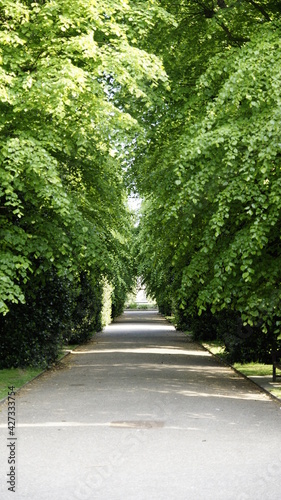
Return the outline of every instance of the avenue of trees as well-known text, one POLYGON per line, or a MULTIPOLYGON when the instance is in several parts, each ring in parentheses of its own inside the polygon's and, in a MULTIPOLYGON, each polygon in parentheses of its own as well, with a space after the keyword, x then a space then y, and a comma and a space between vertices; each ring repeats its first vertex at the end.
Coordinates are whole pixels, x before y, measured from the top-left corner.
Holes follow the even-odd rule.
POLYGON ((100 2, 94 0, 0 0, 0 159, 0 367, 30 364, 50 364, 56 357, 63 340, 78 342, 86 341, 105 321, 105 316, 114 318, 121 312, 136 275, 141 275, 163 313, 175 312, 179 327, 191 327, 196 337, 224 335, 229 348, 240 357, 266 355, 280 333, 280 284, 281 267, 280 234, 281 187, 280 183, 281 121, 281 41, 280 2, 275 0, 107 0, 100 2), (128 195, 134 190, 143 200, 140 222, 136 228, 127 203, 128 195))

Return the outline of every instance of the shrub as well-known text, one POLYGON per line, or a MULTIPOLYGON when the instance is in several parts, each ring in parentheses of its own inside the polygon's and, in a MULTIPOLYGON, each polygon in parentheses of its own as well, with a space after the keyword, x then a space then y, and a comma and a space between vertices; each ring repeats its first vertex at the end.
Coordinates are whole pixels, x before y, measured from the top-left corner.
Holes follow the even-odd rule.
POLYGON ((71 313, 71 321, 69 330, 65 332, 65 338, 70 344, 74 343, 81 344, 87 341, 92 337, 94 333, 102 329, 101 313, 102 309, 102 305, 103 289, 101 281, 95 279, 85 272, 81 272, 73 293, 73 307, 71 313))
POLYGON ((76 343, 82 343, 90 339, 94 332, 101 330, 102 286, 99 280, 93 278, 87 273, 81 273, 71 281, 67 278, 58 276, 53 270, 44 275, 44 280, 32 279, 25 287, 26 304, 11 304, 9 313, 5 316, 0 316, 0 368, 35 366, 48 367, 56 360, 62 346, 63 342, 76 343))
POLYGON ((49 272, 43 283, 35 280, 29 281, 25 288, 25 292, 26 304, 11 304, 9 313, 5 316, 0 316, 0 331, 1 335, 0 346, 0 368, 35 366, 40 366, 45 367, 50 365, 56 358, 63 341, 63 333, 69 324, 70 301, 71 289, 68 281, 59 277, 53 272, 49 272))

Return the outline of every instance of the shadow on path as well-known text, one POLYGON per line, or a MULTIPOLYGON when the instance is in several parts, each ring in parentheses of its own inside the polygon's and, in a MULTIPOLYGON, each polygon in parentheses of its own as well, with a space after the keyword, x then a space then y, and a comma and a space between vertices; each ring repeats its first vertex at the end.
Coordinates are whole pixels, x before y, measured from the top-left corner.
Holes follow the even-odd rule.
MULTIPOLYGON (((63 369, 47 373, 22 390, 17 398, 17 490, 13 498, 23 500, 85 500, 89 499, 108 500, 209 500, 254 500, 261 499, 280 500, 281 482, 281 407, 250 382, 219 362, 201 347, 191 342, 154 311, 131 311, 126 313, 87 344, 80 347, 64 360, 63 369)), ((7 415, 5 404, 0 415, 1 456, 1 500, 10 498, 5 477, 7 470, 7 415)))

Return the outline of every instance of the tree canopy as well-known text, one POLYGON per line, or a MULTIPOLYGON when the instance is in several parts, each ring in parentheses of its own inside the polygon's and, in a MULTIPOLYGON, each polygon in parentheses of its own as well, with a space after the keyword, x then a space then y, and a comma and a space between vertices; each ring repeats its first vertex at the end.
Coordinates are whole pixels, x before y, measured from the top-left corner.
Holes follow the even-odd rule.
POLYGON ((280 7, 277 2, 234 2, 183 2, 173 5, 166 1, 166 8, 175 15, 178 27, 171 29, 169 41, 173 50, 164 54, 164 63, 171 81, 171 91, 155 132, 151 129, 148 134, 145 155, 141 149, 134 167, 139 189, 145 200, 139 231, 140 268, 151 292, 161 302, 173 303, 175 309, 193 316, 210 309, 213 313, 230 309, 237 312, 248 325, 263 324, 263 329, 279 331, 280 313, 280 115, 280 7))
POLYGON ((0 0, 0 160, 0 314, 10 316, 13 307, 30 299, 38 287, 46 299, 49 283, 60 283, 58 297, 73 284, 77 288, 75 313, 82 294, 100 295, 100 283, 109 283, 112 291, 112 308, 119 313, 135 274, 141 274, 149 290, 163 309, 172 307, 182 319, 196 317, 205 312, 232 311, 250 326, 261 325, 264 331, 279 332, 280 318, 280 78, 280 2, 259 0, 107 0, 103 3, 92 0, 56 0, 20 1, 0 0), (126 200, 130 191, 136 191, 144 201, 139 225, 136 229, 126 200))
POLYGON ((138 104, 147 106, 154 102, 153 89, 160 83, 164 84, 167 78, 159 59, 136 46, 136 40, 145 36, 153 22, 162 17, 162 12, 154 2, 149 2, 150 9, 146 9, 146 2, 136 3, 108 1, 100 3, 86 0, 62 1, 14 2, 4 0, 0 2, 1 30, 1 90, 0 94, 1 118, 0 144, 1 152, 0 212, 1 222, 0 295, 0 312, 7 312, 10 302, 24 301, 22 285, 33 276, 44 274, 51 266, 55 266, 59 274, 74 273, 81 269, 97 270, 113 279, 118 275, 124 278, 127 271, 126 244, 130 219, 126 203, 127 198, 122 169, 122 145, 130 143, 136 133, 141 133, 141 125, 134 116, 138 104))

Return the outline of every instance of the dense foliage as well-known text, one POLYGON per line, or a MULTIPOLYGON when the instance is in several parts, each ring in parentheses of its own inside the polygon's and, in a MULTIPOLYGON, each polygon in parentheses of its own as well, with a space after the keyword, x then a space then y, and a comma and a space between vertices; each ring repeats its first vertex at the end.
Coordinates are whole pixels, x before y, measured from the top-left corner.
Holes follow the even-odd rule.
POLYGON ((1 357, 16 364, 15 350, 24 349, 26 354, 17 358, 19 363, 54 359, 64 325, 75 322, 75 339, 85 339, 85 331, 95 330, 100 323, 102 287, 105 279, 112 285, 113 315, 120 313, 133 278, 133 268, 130 256, 130 236, 132 221, 127 205, 127 193, 123 177, 124 157, 136 135, 143 135, 139 109, 152 105, 159 97, 152 92, 159 85, 166 85, 166 77, 159 58, 137 47, 137 40, 143 41, 155 21, 164 22, 170 17, 152 2, 74 0, 20 1, 0 0, 1 33, 0 38, 0 243, 0 306, 1 320, 1 357), (44 337, 51 348, 44 354, 44 337))
MULTIPOLYGON (((228 316, 251 327, 253 346, 257 337, 265 336, 267 352, 280 332, 281 300, 280 284, 281 272, 280 223, 281 195, 280 189, 281 125, 280 83, 281 79, 280 3, 276 1, 191 1, 165 2, 167 9, 175 15, 179 26, 170 29, 169 40, 172 50, 168 53, 164 44, 156 48, 164 54, 164 63, 171 81, 172 92, 166 99, 166 106, 159 115, 157 130, 152 127, 147 136, 146 154, 141 150, 137 152, 134 173, 140 193, 145 200, 139 231, 139 243, 137 249, 140 270, 151 294, 155 296, 163 313, 174 309, 180 326, 188 325, 198 330, 198 319, 202 313, 215 328, 228 316)), ((230 335, 237 341, 236 328, 226 327, 225 335, 230 335)))
POLYGON ((0 307, 0 356, 7 364, 49 363, 54 359, 63 338, 78 342, 87 340, 106 318, 120 314, 136 273, 141 274, 163 313, 175 312, 179 326, 191 325, 196 337, 222 335, 234 358, 266 357, 280 330, 280 275, 281 271, 280 226, 281 195, 280 190, 280 82, 281 78, 280 3, 276 0, 104 0, 0 1, 1 34, 0 39, 0 307), (127 203, 129 189, 138 192, 144 201, 139 228, 135 229, 127 203), (130 255, 133 245, 136 259, 130 255), (25 354, 17 357, 20 348, 25 354), (107 296, 107 307, 102 303, 107 296))

